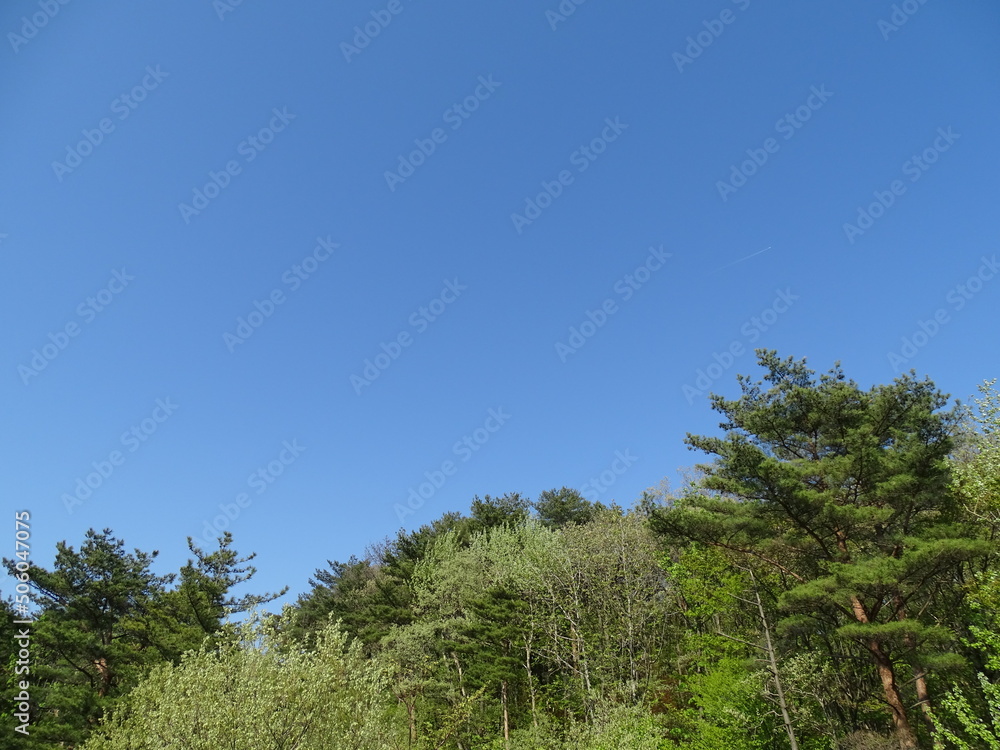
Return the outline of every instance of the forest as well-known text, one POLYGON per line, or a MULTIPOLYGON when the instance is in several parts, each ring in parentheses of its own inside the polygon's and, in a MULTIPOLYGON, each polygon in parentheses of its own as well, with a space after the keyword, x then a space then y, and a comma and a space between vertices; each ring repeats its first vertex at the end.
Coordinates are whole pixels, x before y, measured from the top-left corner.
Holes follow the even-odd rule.
POLYGON ((4 559, 8 573, 31 584, 30 674, 17 674, 19 615, 12 595, 5 596, 0 647, 4 669, 0 748, 311 750, 622 750, 1000 750, 1000 396, 993 381, 983 381, 971 403, 956 402, 913 372, 864 390, 836 365, 818 374, 803 361, 758 349, 762 380, 739 375, 739 397, 705 399, 720 419, 717 435, 688 435, 686 443, 699 457, 679 487, 650 489, 628 507, 591 501, 572 488, 551 489, 532 499, 515 492, 474 498, 467 513, 452 512, 368 547, 364 556, 330 561, 309 580, 308 590, 277 614, 266 609, 282 592, 233 593, 253 588, 254 555, 238 553, 228 531, 208 550, 188 540, 191 558, 176 574, 155 573, 157 553, 131 549, 108 528, 59 544, 51 567, 4 559), (20 680, 30 679, 30 701, 18 701, 20 680))

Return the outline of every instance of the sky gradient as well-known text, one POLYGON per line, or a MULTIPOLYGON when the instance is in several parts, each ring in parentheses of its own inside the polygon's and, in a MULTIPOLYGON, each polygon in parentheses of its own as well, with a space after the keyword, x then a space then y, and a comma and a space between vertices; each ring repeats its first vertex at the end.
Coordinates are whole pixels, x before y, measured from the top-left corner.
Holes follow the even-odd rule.
POLYGON ((644 491, 702 459, 684 447, 684 434, 718 429, 706 393, 736 394, 736 373, 759 375, 752 349, 770 347, 824 372, 837 360, 865 388, 912 368, 963 401, 1000 372, 997 338, 1000 9, 994 2, 767 4, 760 0, 656 2, 296 2, 101 3, 15 0, 0 9, 0 94, 5 106, 0 143, 0 261, 3 265, 2 432, 5 508, 31 511, 35 562, 50 566, 59 539, 78 547, 87 528, 109 527, 131 547, 160 551, 158 571, 176 570, 188 556, 185 540, 225 525, 261 568, 252 590, 291 588, 290 601, 324 561, 362 554, 367 544, 468 506, 473 496, 574 486, 595 500, 630 506, 644 491))

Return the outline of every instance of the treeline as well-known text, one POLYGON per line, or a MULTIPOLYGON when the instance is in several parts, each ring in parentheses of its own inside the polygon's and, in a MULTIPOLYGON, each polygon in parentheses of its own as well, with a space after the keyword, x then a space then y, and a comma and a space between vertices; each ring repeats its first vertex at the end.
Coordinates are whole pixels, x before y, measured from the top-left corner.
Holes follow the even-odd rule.
MULTIPOLYGON (((307 749, 683 750, 884 750, 1000 748, 1000 581, 996 541, 1000 523, 1000 394, 987 382, 973 408, 951 405, 930 381, 908 376, 864 391, 836 368, 818 376, 800 362, 761 350, 762 382, 740 376, 740 398, 711 397, 723 433, 686 438, 690 447, 710 457, 678 492, 649 491, 629 509, 592 503, 565 486, 530 501, 516 493, 474 499, 468 514, 452 513, 369 548, 364 557, 331 562, 310 580, 310 590, 276 616, 258 610, 279 593, 235 598, 229 592, 255 572, 226 534, 210 555, 199 549, 176 576, 157 577, 149 571, 155 553, 128 552, 109 530, 89 533, 79 551, 61 544, 53 570, 31 567, 37 622, 33 628, 31 735, 13 732, 13 669, 4 690, 2 747, 13 747, 307 749)), ((14 613, 8 603, 3 645, 11 648, 14 613)))

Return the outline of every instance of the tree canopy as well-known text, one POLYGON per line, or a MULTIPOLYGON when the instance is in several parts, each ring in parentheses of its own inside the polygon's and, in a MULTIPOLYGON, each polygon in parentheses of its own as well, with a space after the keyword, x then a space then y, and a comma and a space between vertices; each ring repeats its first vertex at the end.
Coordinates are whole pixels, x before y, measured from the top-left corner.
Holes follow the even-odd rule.
MULTIPOLYGON (((569 486, 543 491, 533 502, 518 492, 473 497, 467 514, 452 510, 414 530, 403 529, 345 561, 332 558, 308 580, 308 589, 276 616, 263 610, 278 594, 235 594, 256 572, 226 534, 210 553, 188 541, 192 557, 176 574, 156 573, 157 552, 130 551, 109 529, 88 532, 79 549, 60 542, 53 567, 32 566, 35 647, 30 738, 6 734, 0 747, 305 749, 315 747, 426 750, 666 750, 965 750, 1000 747, 1000 577, 996 545, 1000 523, 1000 403, 993 381, 984 382, 971 408, 952 403, 931 382, 912 373, 863 390, 836 366, 818 375, 805 362, 760 349, 761 380, 738 376, 738 397, 711 396, 710 405, 722 417, 718 435, 688 435, 687 445, 706 457, 679 492, 646 490, 630 509, 590 502, 569 486)), ((3 662, 13 667, 14 609, 6 603, 3 662)), ((9 706, 16 687, 11 668, 3 692, 9 706)), ((15 723, 10 711, 0 714, 5 730, 15 723)))

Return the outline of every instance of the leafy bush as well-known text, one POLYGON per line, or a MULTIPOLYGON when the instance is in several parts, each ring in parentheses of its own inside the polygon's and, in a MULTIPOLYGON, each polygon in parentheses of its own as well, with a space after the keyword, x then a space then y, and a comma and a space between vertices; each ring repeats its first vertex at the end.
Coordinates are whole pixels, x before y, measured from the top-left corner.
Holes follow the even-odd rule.
POLYGON ((159 666, 128 697, 97 734, 85 746, 86 750, 160 750, 167 747, 194 750, 319 750, 334 747, 344 750, 388 750, 397 746, 389 723, 391 708, 386 704, 388 673, 379 663, 364 658, 357 643, 347 644, 347 636, 333 623, 318 634, 314 650, 287 647, 280 634, 280 621, 266 621, 252 616, 247 622, 230 628, 214 645, 186 655, 178 666, 159 666))

